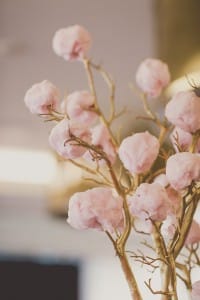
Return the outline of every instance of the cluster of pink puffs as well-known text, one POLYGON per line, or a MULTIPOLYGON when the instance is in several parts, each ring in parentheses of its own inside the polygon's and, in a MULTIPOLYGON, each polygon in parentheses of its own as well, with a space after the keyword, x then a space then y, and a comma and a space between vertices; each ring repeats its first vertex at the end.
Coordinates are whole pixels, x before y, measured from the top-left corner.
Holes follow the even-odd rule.
MULTIPOLYGON (((34 114, 43 115, 59 112, 62 117, 50 134, 49 141, 51 146, 58 154, 67 159, 76 159, 82 157, 88 162, 93 162, 92 152, 85 147, 70 142, 71 135, 75 136, 86 143, 94 145, 101 148, 107 156, 111 164, 115 163, 116 159, 120 159, 124 166, 133 176, 143 174, 149 171, 158 156, 160 147, 159 140, 147 131, 133 134, 122 141, 118 148, 113 145, 107 128, 100 121, 99 116, 95 108, 95 98, 89 91, 75 91, 60 103, 59 90, 50 82, 46 80, 32 86, 25 95, 25 102, 30 111, 34 114)), ((172 238, 177 222, 176 216, 179 212, 181 203, 181 192, 193 182, 200 179, 200 141, 197 145, 195 153, 187 152, 192 142, 192 136, 200 127, 200 99, 196 90, 176 93, 166 106, 165 115, 169 122, 173 124, 175 128, 170 137, 176 153, 168 158, 166 165, 166 173, 157 177, 153 183, 141 183, 133 194, 128 195, 128 201, 130 212, 136 219, 136 224, 144 226, 147 232, 151 232, 151 220, 163 222, 162 231, 167 238, 172 238)), ((69 214, 68 221, 74 228, 81 229, 93 228, 111 232, 123 230, 123 200, 115 191, 107 187, 97 187, 87 191, 74 194, 69 201, 69 214)), ((84 60, 91 44, 90 34, 81 26, 77 25, 58 30, 53 39, 53 48, 56 54, 69 61, 76 60, 84 60)), ((165 87, 169 84, 170 78, 168 66, 160 60, 152 59, 147 59, 142 62, 137 71, 136 76, 137 85, 147 97, 149 101, 159 96, 165 87)), ((187 244, 198 242, 200 238, 200 226, 194 221, 186 241, 187 244)), ((106 162, 101 161, 102 165, 106 162)))

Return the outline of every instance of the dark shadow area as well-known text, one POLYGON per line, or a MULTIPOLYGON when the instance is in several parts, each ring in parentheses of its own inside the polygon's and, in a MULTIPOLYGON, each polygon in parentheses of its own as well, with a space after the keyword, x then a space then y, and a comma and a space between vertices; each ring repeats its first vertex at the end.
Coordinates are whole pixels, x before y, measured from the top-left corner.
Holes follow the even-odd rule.
POLYGON ((0 260, 0 299, 5 300, 78 300, 78 268, 76 265, 68 264, 53 264, 49 261, 43 265, 43 263, 26 260, 21 260, 8 259, 4 260, 0 260))

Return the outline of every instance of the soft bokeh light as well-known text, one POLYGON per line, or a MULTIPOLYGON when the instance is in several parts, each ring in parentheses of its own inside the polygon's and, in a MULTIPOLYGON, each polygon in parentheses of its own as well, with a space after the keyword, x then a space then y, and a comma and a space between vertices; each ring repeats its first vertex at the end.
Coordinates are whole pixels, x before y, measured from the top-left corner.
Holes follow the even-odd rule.
POLYGON ((167 96, 171 97, 172 96, 178 92, 183 91, 191 90, 193 86, 194 87, 199 87, 200 83, 200 72, 198 71, 199 72, 195 71, 197 72, 185 73, 185 75, 173 81, 169 86, 166 91, 167 96))
POLYGON ((2 147, 0 150, 0 182, 20 183, 27 184, 25 183, 32 184, 42 184, 40 185, 48 184, 53 180, 54 174, 56 170, 56 160, 54 156, 50 152, 46 151, 36 151, 17 148, 2 147))

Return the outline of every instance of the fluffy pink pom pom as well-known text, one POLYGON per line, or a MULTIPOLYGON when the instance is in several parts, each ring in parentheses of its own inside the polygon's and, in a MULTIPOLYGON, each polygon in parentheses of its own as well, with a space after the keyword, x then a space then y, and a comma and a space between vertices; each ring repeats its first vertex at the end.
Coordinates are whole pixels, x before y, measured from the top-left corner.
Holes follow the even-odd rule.
POLYGON ((167 86, 169 83, 170 79, 170 75, 169 70, 167 64, 166 64, 160 60, 156 59, 152 59, 148 58, 141 63, 136 73, 136 81, 138 85, 144 93, 145 93, 151 97, 154 98, 158 97, 161 93, 163 88, 167 86))
POLYGON ((49 113, 51 109, 56 109, 58 105, 59 97, 59 92, 57 88, 50 82, 47 80, 45 80, 40 83, 35 84, 26 92, 24 101, 31 113, 36 114, 47 114, 49 113))
MULTIPOLYGON (((179 152, 179 150, 177 146, 177 138, 178 140, 178 144, 180 147, 182 151, 188 151, 189 149, 189 147, 192 143, 192 134, 181 129, 182 128, 177 127, 176 126, 170 136, 171 141, 176 152, 179 152)), ((200 138, 199 140, 196 147, 196 152, 199 152, 200 150, 200 138)))
POLYGON ((121 197, 114 195, 112 189, 100 187, 81 192, 76 193, 69 199, 68 223, 73 227, 77 229, 96 229, 104 231, 108 231, 112 233, 115 229, 118 230, 122 229, 124 220, 123 213, 123 202, 121 197))
POLYGON ((179 152, 179 150, 177 146, 177 140, 178 142, 178 147, 179 145, 182 151, 187 151, 192 142, 192 135, 188 132, 185 131, 178 127, 175 127, 170 136, 171 141, 176 152, 179 152))
POLYGON ((146 219, 150 218, 155 221, 160 221, 164 220, 167 216, 167 214, 170 209, 170 205, 167 194, 164 187, 157 183, 142 183, 136 190, 134 195, 133 196, 129 196, 128 200, 130 208, 130 210, 133 215, 142 219, 146 219))
POLYGON ((70 138, 71 133, 72 134, 77 137, 86 142, 89 143, 91 139, 91 136, 89 130, 82 126, 81 127, 76 124, 74 124, 66 119, 64 119, 58 123, 52 130, 49 137, 49 142, 52 148, 60 155, 65 158, 72 159, 80 157, 85 153, 86 150, 87 149, 78 145, 74 145, 75 141, 67 142, 70 138))
POLYGON ((136 174, 140 174, 145 172, 149 170, 157 157, 157 156, 159 152, 159 147, 160 145, 158 139, 147 131, 141 133, 137 133, 124 139, 121 144, 118 151, 119 155, 120 158, 126 168, 131 172, 136 174))
POLYGON ((70 61, 84 58, 91 45, 91 37, 88 31, 84 28, 78 25, 74 25, 66 28, 63 28, 57 31, 54 36, 52 45, 54 50, 57 55, 63 57, 65 60, 70 61))
POLYGON ((192 300, 199 300, 200 298, 200 280, 198 281, 196 281, 192 286, 192 290, 191 294, 192 300))
POLYGON ((92 108, 94 108, 94 98, 89 92, 85 91, 76 91, 68 96, 66 102, 64 99, 64 102, 60 105, 62 106, 66 106, 61 110, 65 110, 65 111, 69 117, 69 118, 75 122, 85 124, 83 125, 88 126, 95 122, 97 118, 97 114, 93 111, 92 112, 92 108))
POLYGON ((173 155, 167 160, 166 167, 166 174, 167 178, 171 185, 175 190, 179 190, 183 189, 187 187, 191 184, 193 180, 199 180, 200 176, 200 156, 197 154, 195 154, 187 152, 180 152, 182 153, 177 153, 173 155))
POLYGON ((185 91, 183 92, 179 92, 170 100, 166 106, 165 115, 170 122, 174 125, 179 127, 185 131, 193 133, 200 129, 200 98, 192 91, 185 91))
POLYGON ((185 243, 185 245, 193 244, 194 243, 198 243, 200 240, 200 226, 196 221, 192 221, 192 223, 187 237, 185 243))
MULTIPOLYGON (((98 124, 98 125, 91 129, 92 139, 92 144, 96 146, 98 146, 106 153, 108 158, 112 164, 115 162, 116 156, 116 151, 113 145, 108 131, 106 127, 102 124, 98 124)), ((92 157, 91 152, 87 151, 84 155, 84 158, 89 161, 92 161, 92 157)), ((102 160, 98 162, 101 164, 103 164, 106 162, 102 160)))

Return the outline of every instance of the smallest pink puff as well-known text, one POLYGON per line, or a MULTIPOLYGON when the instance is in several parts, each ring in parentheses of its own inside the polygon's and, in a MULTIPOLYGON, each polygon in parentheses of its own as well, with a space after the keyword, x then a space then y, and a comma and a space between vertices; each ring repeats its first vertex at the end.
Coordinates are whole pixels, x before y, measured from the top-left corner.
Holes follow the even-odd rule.
POLYGON ((79 25, 74 25, 69 27, 60 29, 56 32, 53 38, 53 42, 52 43, 53 49, 57 55, 62 57, 66 60, 68 61, 79 60, 83 59, 86 55, 91 45, 91 37, 88 31, 83 27, 79 25))
POLYGON ((136 73, 136 80, 137 84, 143 92, 147 94, 150 98, 154 98, 158 97, 161 93, 164 87, 165 87, 169 84, 170 80, 170 75, 169 70, 167 64, 166 64, 160 60, 157 59, 147 58, 140 64, 136 73))
MULTIPOLYGON (((179 152, 179 148, 178 150, 179 146, 181 148, 180 150, 183 151, 188 151, 190 146, 192 143, 192 134, 181 129, 182 128, 176 127, 175 127, 170 136, 171 141, 174 148, 176 152, 179 152), (178 146, 177 144, 178 141, 178 146)), ((199 140, 196 147, 196 152, 199 152, 200 150, 200 138, 199 140)))
MULTIPOLYGON (((107 157, 111 163, 113 165, 116 159, 116 150, 111 140, 110 135, 107 128, 102 124, 99 124, 97 125, 91 129, 92 143, 93 145, 98 146, 104 151, 107 156, 107 157)), ((91 151, 87 151, 84 155, 84 158, 89 161, 91 161, 93 160, 92 153, 91 151)), ((100 160, 99 163, 101 164, 105 164, 105 162, 104 160, 100 160)))
POLYGON ((64 103, 61 103, 61 109, 67 114, 70 119, 71 120, 80 124, 83 124, 84 126, 88 126, 92 124, 96 121, 97 117, 97 115, 94 111, 94 97, 87 91, 77 91, 68 95, 67 99, 62 102, 64 103))
POLYGON ((200 240, 200 226, 197 222, 193 220, 187 237, 185 241, 185 245, 189 245, 191 244, 198 243, 200 240))
POLYGON ((59 100, 59 92, 57 88, 49 81, 48 80, 44 80, 44 81, 35 84, 26 92, 24 100, 26 105, 32 114, 48 114, 52 109, 55 110, 57 109, 59 100))

